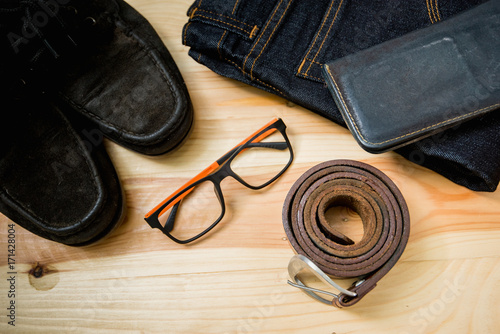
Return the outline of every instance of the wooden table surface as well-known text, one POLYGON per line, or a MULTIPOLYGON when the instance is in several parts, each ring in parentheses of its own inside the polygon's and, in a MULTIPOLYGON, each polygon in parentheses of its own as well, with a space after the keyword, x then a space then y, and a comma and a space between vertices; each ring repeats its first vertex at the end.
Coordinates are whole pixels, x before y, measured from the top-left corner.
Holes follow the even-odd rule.
MULTIPOLYGON (((109 333, 120 332, 205 333, 500 333, 500 192, 478 193, 457 185, 431 171, 413 164, 393 153, 372 156, 360 148, 347 130, 281 98, 218 75, 198 64, 187 55, 188 48, 181 44, 181 32, 191 0, 130 0, 131 4, 150 20, 173 55, 186 81, 195 109, 195 124, 188 141, 172 154, 154 158, 139 155, 109 142, 105 142, 124 187, 128 206, 127 221, 103 243, 83 248, 72 248, 37 237, 16 224, 16 326, 17 332, 78 332, 109 333), (408 244, 399 262, 360 303, 349 309, 338 309, 318 303, 300 291, 286 284, 288 261, 294 253, 286 238, 281 220, 282 205, 287 192, 298 177, 317 164, 332 159, 355 159, 371 164, 392 178, 407 200, 411 216, 411 232, 408 244), (176 245, 157 230, 152 230, 143 220, 143 215, 165 197, 273 117, 280 117, 285 121, 296 156, 291 168, 273 185, 262 191, 252 191, 231 180, 222 182, 228 210, 224 220, 207 238, 190 246, 176 245), (39 279, 28 273, 38 264, 49 271, 39 279)), ((1 215, 0 249, 3 255, 0 261, 1 333, 14 329, 8 324, 9 290, 7 259, 8 219, 1 215)), ((339 213, 354 222, 349 233, 361 233, 354 213, 346 211, 339 213)))

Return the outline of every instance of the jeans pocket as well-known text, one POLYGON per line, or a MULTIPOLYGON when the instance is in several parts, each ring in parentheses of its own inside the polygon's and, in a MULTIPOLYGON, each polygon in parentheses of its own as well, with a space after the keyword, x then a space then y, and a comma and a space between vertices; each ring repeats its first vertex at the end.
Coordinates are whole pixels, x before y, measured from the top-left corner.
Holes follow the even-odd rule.
POLYGON ((335 32, 339 27, 344 8, 346 4, 347 0, 331 0, 319 25, 313 39, 309 45, 306 52, 301 61, 296 72, 297 76, 314 81, 324 82, 321 72, 321 70, 323 63, 331 59, 327 59, 328 51, 332 46, 331 42, 335 35, 335 32))

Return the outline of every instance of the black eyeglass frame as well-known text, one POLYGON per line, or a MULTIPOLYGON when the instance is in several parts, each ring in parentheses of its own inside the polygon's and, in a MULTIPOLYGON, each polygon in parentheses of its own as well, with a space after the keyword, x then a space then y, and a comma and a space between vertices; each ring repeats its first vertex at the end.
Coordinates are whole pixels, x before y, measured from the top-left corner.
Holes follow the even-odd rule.
POLYGON ((204 236, 216 226, 224 217, 226 209, 223 193, 220 184, 227 177, 232 177, 244 186, 253 190, 258 190, 266 187, 278 179, 289 167, 293 161, 294 156, 291 144, 286 133, 286 126, 282 119, 278 118, 272 123, 257 132, 243 143, 237 146, 218 159, 216 162, 219 166, 217 169, 206 176, 178 190, 174 196, 156 208, 146 216, 145 220, 151 227, 159 229, 168 237, 173 241, 179 244, 188 244, 204 236), (221 215, 207 229, 193 237, 186 240, 181 240, 170 234, 173 228, 175 221, 175 216, 181 201, 179 201, 173 206, 166 223, 163 227, 159 221, 159 217, 164 209, 179 198, 187 195, 186 193, 193 189, 198 185, 207 181, 213 182, 215 193, 221 206, 221 215), (243 150, 258 146, 280 149, 276 143, 260 143, 260 141, 253 142, 274 128, 280 132, 285 140, 286 147, 282 149, 288 149, 290 153, 290 158, 288 162, 282 170, 270 180, 259 186, 253 186, 244 181, 231 167, 231 163, 243 150))

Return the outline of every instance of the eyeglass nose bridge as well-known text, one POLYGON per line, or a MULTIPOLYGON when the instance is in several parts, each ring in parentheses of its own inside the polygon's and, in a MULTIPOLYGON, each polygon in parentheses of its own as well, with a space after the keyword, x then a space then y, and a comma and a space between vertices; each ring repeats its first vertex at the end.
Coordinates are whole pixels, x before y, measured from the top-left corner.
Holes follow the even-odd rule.
POLYGON ((217 183, 220 187, 221 182, 226 178, 229 176, 233 176, 228 170, 227 168, 222 168, 210 175, 209 179, 217 186, 217 183))
POLYGON ((212 174, 208 177, 214 184, 221 196, 222 196, 222 190, 221 185, 222 181, 228 177, 230 177, 237 181, 239 183, 246 187, 253 189, 254 188, 249 185, 248 185, 242 180, 240 176, 232 170, 230 163, 225 167, 227 168, 222 168, 218 170, 212 174))

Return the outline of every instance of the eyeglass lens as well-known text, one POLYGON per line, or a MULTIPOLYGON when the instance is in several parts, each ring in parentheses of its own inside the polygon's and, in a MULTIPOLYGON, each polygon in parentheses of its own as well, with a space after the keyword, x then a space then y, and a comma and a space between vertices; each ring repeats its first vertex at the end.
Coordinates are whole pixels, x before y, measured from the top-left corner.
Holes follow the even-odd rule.
POLYGON ((209 228, 214 222, 218 220, 222 213, 222 207, 217 194, 214 183, 209 180, 207 180, 194 187, 189 192, 179 203, 163 213, 159 218, 160 222, 169 234, 175 238, 181 240, 187 240, 197 236, 209 228))
MULTIPOLYGON (((161 214, 159 218, 160 222, 164 227, 166 232, 178 240, 186 240, 196 237, 205 231, 220 218, 224 210, 215 185, 211 180, 207 180, 187 190, 188 194, 176 205, 161 214)), ((251 143, 231 160, 230 166, 234 173, 244 182, 253 187, 259 187, 267 183, 280 174, 288 165, 292 154, 282 133, 276 129, 271 129, 258 141, 251 143)))
POLYGON ((245 149, 240 152, 232 161, 230 166, 234 173, 238 175, 241 179, 249 185, 255 187, 260 187, 281 173, 285 169, 291 158, 291 152, 282 133, 275 129, 272 133, 258 142, 252 143, 245 149))

